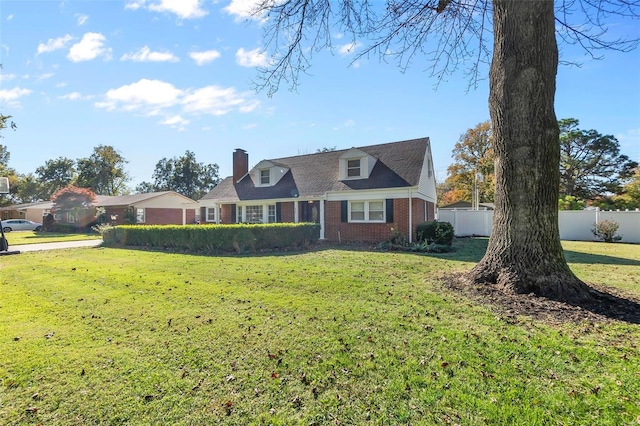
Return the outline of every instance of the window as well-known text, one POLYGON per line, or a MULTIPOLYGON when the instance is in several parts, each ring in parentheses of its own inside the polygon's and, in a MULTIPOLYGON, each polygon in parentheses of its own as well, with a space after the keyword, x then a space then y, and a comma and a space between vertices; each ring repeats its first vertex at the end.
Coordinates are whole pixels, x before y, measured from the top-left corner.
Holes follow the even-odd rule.
POLYGON ((385 222, 385 202, 382 200, 373 200, 371 201, 353 201, 349 202, 349 222, 385 222))
POLYGON ((206 212, 206 222, 215 222, 216 220, 216 208, 214 207, 207 207, 206 212))
POLYGON ((136 211, 136 222, 139 223, 145 223, 145 209, 143 208, 137 208, 136 211))
POLYGON ((347 160, 347 177, 349 178, 356 177, 360 177, 361 175, 361 161, 362 160, 358 159, 347 160))
POLYGON ((268 205, 268 223, 275 223, 277 219, 276 214, 276 205, 268 205))
POLYGON ((74 214, 71 212, 67 212, 67 222, 70 223, 74 223, 76 222, 76 218, 74 214))
POLYGON ((251 206, 245 206, 245 222, 250 223, 263 223, 263 205, 253 205, 251 206))
POLYGON ((264 170, 260 170, 260 184, 263 185, 269 185, 270 183, 270 170, 268 169, 262 169, 264 170))

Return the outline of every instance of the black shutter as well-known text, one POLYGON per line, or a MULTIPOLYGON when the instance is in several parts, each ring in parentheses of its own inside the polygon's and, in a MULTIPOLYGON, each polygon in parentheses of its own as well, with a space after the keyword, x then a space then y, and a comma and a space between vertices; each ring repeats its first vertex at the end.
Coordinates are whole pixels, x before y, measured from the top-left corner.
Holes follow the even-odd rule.
POLYGON ((275 208, 276 212, 276 222, 280 223, 281 221, 281 202, 276 202, 275 208))
POLYGON ((231 218, 230 223, 235 223, 237 222, 236 215, 236 206, 237 205, 233 204, 231 206, 231 218))
POLYGON ((200 212, 200 222, 201 224, 206 222, 206 221, 207 215, 206 217, 207 208, 205 207, 201 207, 200 212))
POLYGON ((348 201, 341 201, 341 222, 348 222, 348 201))
POLYGON ((386 223, 393 223, 394 221, 393 206, 393 199, 386 199, 386 223))

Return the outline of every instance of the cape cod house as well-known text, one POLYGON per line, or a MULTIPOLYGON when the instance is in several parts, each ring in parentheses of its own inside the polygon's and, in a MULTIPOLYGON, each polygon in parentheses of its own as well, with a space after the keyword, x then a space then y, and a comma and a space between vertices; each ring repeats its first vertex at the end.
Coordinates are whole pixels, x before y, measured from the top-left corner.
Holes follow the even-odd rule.
POLYGON ((200 223, 223 223, 315 222, 321 225, 320 238, 332 241, 363 241, 376 242, 386 240, 394 229, 413 241, 418 223, 435 219, 436 188, 429 137, 412 140, 261 161, 249 170, 249 158, 246 151, 237 148, 233 154, 233 176, 226 178, 199 201, 201 209, 200 223))

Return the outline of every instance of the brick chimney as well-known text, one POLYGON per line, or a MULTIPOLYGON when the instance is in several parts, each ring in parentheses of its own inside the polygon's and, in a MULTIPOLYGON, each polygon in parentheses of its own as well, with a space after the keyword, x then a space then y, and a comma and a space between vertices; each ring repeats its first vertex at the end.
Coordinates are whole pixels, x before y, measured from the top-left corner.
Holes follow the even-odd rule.
POLYGON ((243 149, 237 148, 233 153, 233 183, 234 185, 248 173, 248 154, 243 149))

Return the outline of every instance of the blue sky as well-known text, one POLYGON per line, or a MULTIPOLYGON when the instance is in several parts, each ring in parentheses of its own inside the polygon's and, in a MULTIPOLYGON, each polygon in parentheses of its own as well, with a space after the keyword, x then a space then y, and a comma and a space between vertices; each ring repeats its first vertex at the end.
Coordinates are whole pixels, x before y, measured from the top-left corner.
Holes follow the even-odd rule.
MULTIPOLYGON (((0 61, 3 65, 0 81, 0 113, 13 116, 19 130, 5 130, 1 143, 11 151, 10 165, 20 173, 31 173, 48 160, 62 156, 74 159, 88 157, 97 145, 112 145, 127 159, 132 188, 141 181, 150 181, 156 163, 161 159, 183 155, 187 149, 195 153, 198 162, 219 164, 221 178, 231 174, 231 157, 235 147, 247 150, 251 166, 264 159, 311 153, 322 147, 346 148, 430 136, 438 179, 445 179, 454 144, 467 129, 488 118, 488 80, 471 90, 461 71, 434 88, 437 81, 424 71, 429 65, 418 60, 404 73, 396 65, 371 58, 352 63, 355 50, 339 33, 333 34, 334 51, 317 54, 308 75, 302 77, 296 93, 283 87, 272 97, 253 90, 252 82, 258 77, 256 66, 269 60, 262 55, 262 29, 258 22, 247 23, 241 14, 251 0, 238 1, 158 0, 60 1, 0 0, 0 61)), ((581 61, 582 67, 560 66, 555 109, 558 118, 578 118, 582 127, 618 137, 624 154, 640 162, 640 50, 629 53, 606 52, 604 60, 593 60, 573 47, 563 46, 561 59, 581 61)), ((640 28, 636 22, 612 22, 612 35, 640 37, 640 28)))

